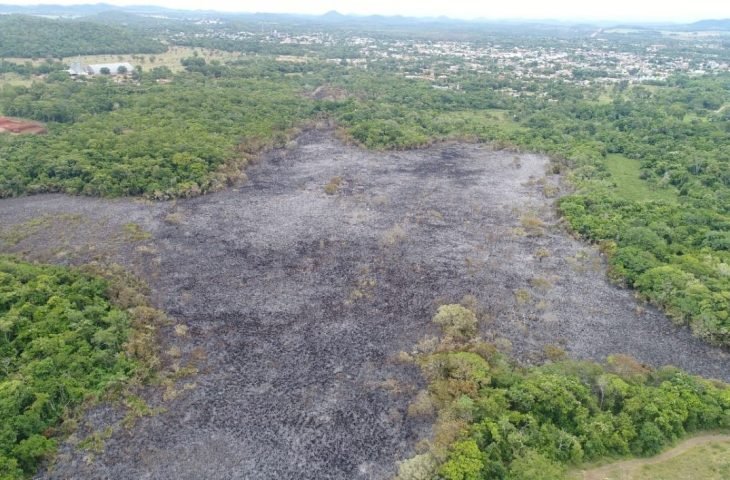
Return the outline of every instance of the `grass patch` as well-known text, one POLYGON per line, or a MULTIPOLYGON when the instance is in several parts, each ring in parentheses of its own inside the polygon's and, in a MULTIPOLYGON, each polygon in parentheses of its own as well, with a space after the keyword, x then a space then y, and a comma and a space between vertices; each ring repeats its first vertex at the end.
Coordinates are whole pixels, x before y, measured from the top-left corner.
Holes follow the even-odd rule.
POLYGON ((530 213, 521 216, 520 221, 522 227, 526 233, 530 236, 542 236, 544 233, 544 229, 545 225, 543 221, 535 215, 530 213))
POLYGON ((445 112, 436 114, 434 118, 434 124, 438 125, 440 130, 448 132, 447 136, 475 135, 480 138, 484 136, 490 137, 498 132, 505 134, 512 133, 521 130, 521 127, 511 119, 508 110, 490 109, 488 110, 465 111, 445 112))
MULTIPOLYGON (((208 61, 217 60, 224 62, 240 59, 243 55, 235 52, 227 52, 213 49, 178 46, 171 46, 166 52, 154 54, 119 54, 83 55, 63 58, 63 62, 67 64, 80 62, 84 64, 92 64, 126 62, 136 66, 141 65, 145 71, 157 67, 167 67, 176 72, 184 70, 180 60, 193 56, 193 52, 197 52, 200 56, 208 61)), ((36 66, 45 62, 46 58, 25 58, 14 57, 4 59, 11 62, 22 64, 29 62, 36 66)))
POLYGON ((343 180, 340 176, 336 176, 331 178, 324 188, 325 193, 329 195, 333 195, 338 192, 342 185, 343 180))
POLYGON ((7 247, 11 247, 16 245, 31 236, 58 223, 70 225, 78 225, 83 219, 82 215, 74 214, 62 214, 60 215, 45 215, 33 218, 23 223, 6 228, 0 228, 0 240, 7 247))
POLYGON ((407 238, 407 234, 404 228, 401 225, 397 224, 385 232, 382 238, 382 244, 385 246, 394 246, 399 243, 403 241, 407 238))
POLYGON ((5 73, 0 75, 0 87, 9 86, 25 86, 27 87, 31 85, 34 79, 29 78, 25 78, 15 73, 5 73))
POLYGON ((677 195, 672 189, 655 187, 640 178, 640 162, 618 154, 609 154, 606 159, 606 166, 616 184, 616 193, 623 198, 634 201, 664 201, 673 203, 677 203, 677 195))
POLYGON ((128 223, 123 226, 124 235, 126 240, 130 242, 137 242, 147 240, 152 237, 151 233, 143 229, 140 225, 133 223, 128 223))
POLYGON ((589 470, 571 472, 567 478, 575 480, 592 480, 596 479, 605 480, 685 480, 689 479, 720 480, 730 478, 730 438, 712 440, 702 443, 703 436, 687 439, 686 441, 656 457, 618 462, 589 470))
POLYGON ((638 469, 631 479, 653 479, 676 480, 694 478, 709 480, 718 480, 730 478, 730 440, 721 442, 696 447, 668 461, 652 465, 645 465, 638 469))

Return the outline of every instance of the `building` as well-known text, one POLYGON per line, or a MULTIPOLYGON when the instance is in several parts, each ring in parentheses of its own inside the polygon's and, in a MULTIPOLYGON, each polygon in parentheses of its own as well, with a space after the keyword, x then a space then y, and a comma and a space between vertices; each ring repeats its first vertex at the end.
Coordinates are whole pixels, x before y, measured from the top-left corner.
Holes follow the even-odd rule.
POLYGON ((78 62, 72 64, 68 70, 68 73, 73 76, 92 76, 108 74, 109 75, 121 75, 132 73, 135 69, 130 63, 126 62, 86 65, 78 62))

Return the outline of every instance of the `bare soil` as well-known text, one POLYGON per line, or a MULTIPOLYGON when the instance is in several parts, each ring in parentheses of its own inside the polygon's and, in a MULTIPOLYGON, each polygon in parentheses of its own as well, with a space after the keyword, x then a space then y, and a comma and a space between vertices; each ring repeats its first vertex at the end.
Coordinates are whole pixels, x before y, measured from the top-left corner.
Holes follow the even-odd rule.
MULTIPOLYGON (((156 304, 189 329, 186 352, 204 352, 195 388, 166 403, 167 413, 142 419, 130 430, 118 429, 91 463, 68 442, 43 478, 216 479, 382 479, 394 474, 396 461, 410 456, 417 440, 428 433, 429 425, 407 418, 406 407, 422 383, 417 369, 393 360, 400 350, 410 351, 419 339, 435 330, 429 321, 438 305, 473 295, 491 320, 483 321, 482 334, 510 349, 525 362, 541 361, 545 345, 561 345, 571 357, 601 360, 612 353, 626 353, 651 366, 673 364, 698 374, 730 381, 730 359, 727 353, 702 343, 654 309, 638 304, 630 291, 608 284, 600 254, 566 234, 543 190, 554 190, 559 178, 545 175, 547 158, 536 155, 516 155, 476 145, 446 144, 409 152, 377 153, 343 145, 328 133, 306 132, 294 148, 269 152, 247 172, 250 179, 245 185, 196 199, 165 203, 45 195, 0 201, 0 236, 3 250, 58 263, 80 263, 98 258, 122 263, 149 281, 156 304)), ((100 426, 115 416, 106 408, 89 413, 90 421, 100 426)))
POLYGON ((42 123, 32 121, 7 117, 0 117, 0 133, 4 133, 7 132, 15 134, 42 134, 48 132, 42 123))

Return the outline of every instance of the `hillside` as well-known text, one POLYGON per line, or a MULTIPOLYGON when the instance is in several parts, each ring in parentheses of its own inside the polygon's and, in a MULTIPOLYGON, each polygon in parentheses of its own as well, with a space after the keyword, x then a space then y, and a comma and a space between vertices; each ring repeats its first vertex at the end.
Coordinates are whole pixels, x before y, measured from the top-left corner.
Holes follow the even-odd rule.
POLYGON ((156 40, 136 34, 133 30, 119 26, 102 25, 80 20, 54 20, 22 15, 0 16, 0 57, 31 57, 35 58, 50 57, 66 57, 85 54, 150 53, 160 53, 165 51, 166 47, 156 40))

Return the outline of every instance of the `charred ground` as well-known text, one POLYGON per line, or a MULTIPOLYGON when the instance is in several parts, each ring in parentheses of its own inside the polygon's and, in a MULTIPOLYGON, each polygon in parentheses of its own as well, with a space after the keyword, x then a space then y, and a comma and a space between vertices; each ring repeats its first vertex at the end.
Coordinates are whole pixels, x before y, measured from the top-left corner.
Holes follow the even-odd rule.
MULTIPOLYGON (((602 360, 608 354, 626 353, 650 365, 674 364, 694 373, 729 380, 730 358, 724 351, 707 346, 651 308, 639 305, 630 292, 608 284, 599 254, 568 235, 555 217, 550 197, 559 190, 558 178, 546 175, 546 157, 494 151, 485 146, 446 144, 422 150, 392 153, 368 152, 341 144, 325 132, 309 132, 292 149, 271 151, 248 171, 251 180, 243 186, 196 199, 160 204, 123 200, 113 201, 52 195, 0 201, 0 225, 4 250, 55 262, 83 262, 99 258, 120 262, 147 279, 159 306, 188 328, 189 352, 203 352, 196 388, 169 402, 166 413, 141 420, 131 431, 118 430, 91 464, 69 443, 45 478, 387 478, 428 428, 407 418, 406 408, 421 381, 415 368, 395 362, 395 356, 432 331, 430 319, 438 304, 458 302, 470 294, 485 313, 482 332, 527 362, 540 360, 546 345, 559 345, 573 357, 602 360)), ((104 424, 103 414, 91 412, 94 422, 104 424)))

